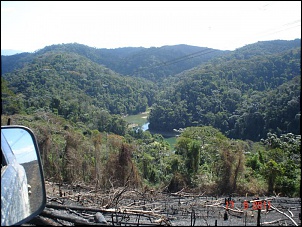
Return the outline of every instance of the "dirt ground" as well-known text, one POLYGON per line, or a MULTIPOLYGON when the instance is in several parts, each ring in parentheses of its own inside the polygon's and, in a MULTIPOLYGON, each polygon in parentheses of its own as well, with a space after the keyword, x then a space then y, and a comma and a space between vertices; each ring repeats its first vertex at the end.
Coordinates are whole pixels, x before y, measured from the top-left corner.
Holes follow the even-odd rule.
POLYGON ((131 226, 150 226, 154 225, 179 226, 257 226, 257 223, 262 226, 301 226, 301 198, 273 197, 263 197, 259 198, 245 197, 221 198, 209 197, 202 195, 190 194, 185 192, 168 194, 152 191, 142 192, 127 188, 119 188, 113 189, 107 192, 101 192, 89 187, 77 185, 60 185, 50 182, 46 182, 47 196, 47 206, 44 212, 52 212, 52 222, 57 224, 70 225, 80 224, 82 221, 92 225, 97 224, 95 220, 96 213, 101 213, 106 221, 108 225, 131 226), (55 215, 67 217, 66 220, 61 220, 55 215), (78 222, 67 221, 71 219, 80 221, 78 222))

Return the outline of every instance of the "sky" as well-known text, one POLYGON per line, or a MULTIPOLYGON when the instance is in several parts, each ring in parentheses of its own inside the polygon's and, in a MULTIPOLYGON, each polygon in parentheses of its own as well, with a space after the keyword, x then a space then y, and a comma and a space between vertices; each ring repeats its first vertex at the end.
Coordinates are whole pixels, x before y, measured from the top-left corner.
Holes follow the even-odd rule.
POLYGON ((20 164, 39 159, 37 157, 36 148, 35 148, 33 140, 31 136, 28 132, 23 129, 14 128, 10 128, 8 129, 2 129, 1 132, 3 132, 5 137, 6 137, 7 141, 11 148, 15 156, 18 163, 20 164))
POLYGON ((123 47, 158 47, 169 45, 185 44, 194 46, 205 47, 222 50, 233 50, 259 41, 274 40, 292 40, 301 37, 301 1, 1 1, 1 50, 10 49, 28 52, 33 52, 53 44, 74 43, 83 44, 92 47, 109 49, 123 47))

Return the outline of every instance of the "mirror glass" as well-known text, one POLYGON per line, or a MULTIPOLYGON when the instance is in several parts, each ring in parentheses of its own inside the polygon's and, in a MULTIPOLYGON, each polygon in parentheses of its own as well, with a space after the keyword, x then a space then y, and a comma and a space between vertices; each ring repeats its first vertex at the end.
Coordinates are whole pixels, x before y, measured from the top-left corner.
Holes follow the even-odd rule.
POLYGON ((46 201, 46 196, 43 172, 39 151, 35 136, 31 130, 25 127, 19 126, 1 126, 1 149, 2 153, 1 176, 1 225, 18 225, 30 220, 33 217, 40 213, 44 209, 46 201))

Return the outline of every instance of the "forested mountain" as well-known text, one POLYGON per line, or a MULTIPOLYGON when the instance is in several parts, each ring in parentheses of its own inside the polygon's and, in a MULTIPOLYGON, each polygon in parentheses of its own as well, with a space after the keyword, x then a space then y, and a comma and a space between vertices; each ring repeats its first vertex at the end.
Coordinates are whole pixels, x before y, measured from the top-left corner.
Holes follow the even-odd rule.
POLYGON ((25 64, 26 64, 32 60, 33 56, 33 54, 24 52, 24 53, 17 54, 9 56, 2 56, 1 54, 1 75, 7 73, 12 72, 17 69, 23 68, 25 64))
POLYGON ((87 58, 94 62, 105 66, 120 74, 139 77, 143 77, 154 82, 158 82, 166 77, 170 75, 174 75, 188 69, 206 62, 215 57, 223 55, 229 51, 223 51, 200 47, 185 45, 181 45, 145 48, 141 47, 129 47, 113 49, 98 49, 80 44, 74 43, 72 44, 65 44, 48 46, 31 54, 27 53, 24 53, 11 56, 1 56, 2 68, 2 74, 5 73, 11 72, 15 69, 23 67, 25 62, 29 62, 33 60, 33 58, 51 51, 56 52, 56 51, 74 53, 87 58))
MULTIPOLYGON (((2 76, 6 81, 3 86, 7 85, 16 96, 12 97, 6 93, 7 89, 2 89, 2 113, 11 114, 22 112, 31 113, 38 109, 49 110, 75 122, 83 122, 98 130, 103 131, 108 128, 108 114, 134 114, 145 111, 148 106, 152 105, 156 96, 155 85, 151 82, 143 79, 124 76, 118 74, 109 69, 95 63, 86 58, 73 53, 57 51, 51 51, 35 56, 30 62, 26 63, 24 67, 2 76)), ((121 128, 116 126, 114 131, 118 134, 123 134, 116 128, 121 128)), ((122 121, 117 123, 122 125, 122 121)))
POLYGON ((192 67, 199 65, 219 56, 228 56, 228 58, 241 59, 257 55, 264 55, 278 53, 292 48, 299 47, 301 43, 300 39, 289 41, 280 40, 270 41, 263 41, 240 48, 235 51, 224 51, 202 47, 191 46, 187 45, 178 45, 146 48, 140 47, 128 47, 112 49, 96 48, 76 43, 55 45, 48 46, 33 53, 22 53, 9 56, 1 56, 1 74, 11 72, 15 69, 22 67, 25 62, 31 61, 33 57, 50 51, 57 51, 72 52, 85 57, 96 63, 101 64, 121 74, 126 75, 144 77, 148 79, 154 80, 171 75, 174 75, 192 67))
POLYGON ((250 193, 255 195, 280 193, 290 196, 300 196, 301 166, 300 100, 301 96, 301 53, 300 40, 260 42, 227 52, 183 45, 154 48, 121 48, 110 50, 93 48, 78 44, 65 44, 46 47, 33 53, 25 53, 8 56, 1 56, 1 88, 2 108, 1 123, 5 125, 10 117, 13 124, 21 124, 32 128, 37 136, 46 178, 59 182, 84 182, 103 189, 128 185, 132 187, 160 187, 170 191, 178 191, 187 187, 213 195, 237 193, 243 195, 250 193), (163 131, 179 129, 180 134, 173 151, 161 134, 129 128, 120 115, 141 113, 148 108, 152 109, 149 116, 149 129, 163 131))
POLYGON ((296 134, 300 134, 300 110, 301 76, 300 59, 301 51, 300 47, 279 53, 264 55, 258 55, 244 59, 228 58, 215 59, 208 64, 204 64, 200 66, 177 75, 167 81, 166 86, 172 85, 163 92, 157 103, 153 105, 149 118, 150 123, 149 128, 155 130, 170 130, 192 126, 198 126, 211 125, 218 129, 228 136, 232 138, 248 139, 258 141, 262 138, 269 132, 273 132, 278 134, 290 132, 296 134))
MULTIPOLYGON (((46 108, 76 122, 81 121, 95 126, 101 124, 95 122, 95 115, 100 116, 99 111, 106 111, 110 114, 135 114, 143 111, 152 106, 152 111, 149 117, 151 130, 170 130, 192 126, 210 125, 220 130, 228 136, 232 138, 250 139, 255 141, 265 137, 267 132, 282 133, 290 132, 300 134, 299 124, 300 120, 300 39, 289 41, 280 40, 261 42, 248 45, 231 52, 225 52, 198 47, 184 45, 170 46, 164 46, 160 48, 141 48, 98 49, 74 43, 48 46, 31 54, 25 53, 9 56, 2 56, 2 76, 7 82, 9 88, 16 94, 19 101, 28 112, 37 108, 46 108), (285 92, 277 99, 268 99, 281 89, 286 90, 291 89, 291 93, 285 92)), ((17 109, 12 105, 3 105, 4 112, 13 113, 17 109)), ((5 95, 2 101, 7 102, 5 95)))
POLYGON ((301 39, 297 39, 289 41, 283 40, 264 41, 260 41, 256 43, 247 45, 243 47, 237 49, 229 54, 226 59, 228 60, 235 59, 239 60, 242 59, 246 59, 257 56, 264 56, 268 55, 281 53, 285 51, 287 51, 294 48, 301 47, 301 39))

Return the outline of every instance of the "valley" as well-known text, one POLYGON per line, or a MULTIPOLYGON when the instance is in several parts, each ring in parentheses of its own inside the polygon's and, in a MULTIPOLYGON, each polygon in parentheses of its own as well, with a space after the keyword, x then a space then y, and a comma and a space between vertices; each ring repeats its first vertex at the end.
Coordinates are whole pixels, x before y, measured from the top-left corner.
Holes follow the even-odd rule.
POLYGON ((78 182, 99 185, 104 190, 123 186, 127 183, 133 187, 158 189, 166 185, 172 193, 185 188, 197 190, 202 189, 208 194, 214 193, 220 195, 234 193, 241 195, 250 194, 266 194, 271 195, 275 192, 284 196, 295 197, 300 196, 301 163, 300 145, 301 139, 300 125, 301 119, 300 97, 301 93, 301 39, 265 41, 247 45, 232 51, 223 51, 185 45, 166 46, 159 48, 136 48, 98 49, 75 43, 48 46, 33 53, 24 53, 8 56, 1 56, 1 67, 2 121, 4 125, 10 117, 13 124, 20 124, 32 128, 37 136, 44 165, 45 176, 54 181, 68 183, 78 182), (140 126, 143 130, 133 130, 131 126, 140 126))

